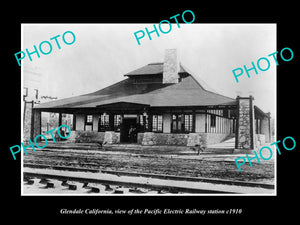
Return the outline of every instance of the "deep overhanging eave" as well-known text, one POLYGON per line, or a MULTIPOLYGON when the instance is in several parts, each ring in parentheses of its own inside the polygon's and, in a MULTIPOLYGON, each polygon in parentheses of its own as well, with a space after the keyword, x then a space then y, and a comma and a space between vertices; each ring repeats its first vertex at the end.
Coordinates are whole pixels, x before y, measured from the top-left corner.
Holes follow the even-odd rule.
POLYGON ((256 112, 264 117, 271 118, 271 116, 267 113, 263 112, 258 106, 254 105, 254 109, 256 112))

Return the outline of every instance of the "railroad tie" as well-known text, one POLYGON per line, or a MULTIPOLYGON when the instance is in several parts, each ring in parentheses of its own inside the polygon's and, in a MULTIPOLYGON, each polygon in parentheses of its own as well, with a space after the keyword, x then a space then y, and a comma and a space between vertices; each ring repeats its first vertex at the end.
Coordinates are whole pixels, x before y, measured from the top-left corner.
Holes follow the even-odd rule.
POLYGON ((24 184, 32 185, 34 182, 35 181, 31 179, 34 179, 30 177, 25 177, 23 178, 24 182, 27 182, 24 184))
POLYGON ((117 189, 112 193, 117 194, 124 194, 124 191, 123 190, 119 190, 117 189))
POLYGON ((50 180, 45 178, 42 178, 39 183, 43 184, 47 184, 50 180))
POLYGON ((100 189, 96 187, 91 187, 90 192, 93 193, 100 193, 100 189))
POLYGON ((47 182, 45 188, 54 188, 54 183, 50 182, 47 182))
POLYGON ((26 176, 24 176, 23 179, 23 181, 27 181, 33 178, 26 176))
POLYGON ((105 187, 105 191, 113 191, 113 189, 109 186, 111 185, 106 184, 105 187))
POLYGON ((69 184, 69 188, 67 189, 72 190, 77 190, 77 185, 71 184, 69 184))
POLYGON ((67 184, 68 181, 67 180, 63 180, 61 184, 61 186, 69 186, 68 182, 67 184))
POLYGON ((30 185, 34 184, 34 180, 28 179, 27 181, 26 179, 26 184, 30 185))
POLYGON ((168 193, 163 190, 158 190, 157 194, 165 194, 168 193))
POLYGON ((147 193, 147 191, 143 190, 140 188, 135 187, 133 188, 129 188, 129 192, 136 193, 138 193, 142 194, 143 193, 147 193))
POLYGON ((89 185, 88 187, 88 182, 85 182, 82 187, 82 188, 86 188, 89 189, 90 187, 89 185))
POLYGON ((34 180, 28 180, 26 184, 30 185, 34 184, 34 180))

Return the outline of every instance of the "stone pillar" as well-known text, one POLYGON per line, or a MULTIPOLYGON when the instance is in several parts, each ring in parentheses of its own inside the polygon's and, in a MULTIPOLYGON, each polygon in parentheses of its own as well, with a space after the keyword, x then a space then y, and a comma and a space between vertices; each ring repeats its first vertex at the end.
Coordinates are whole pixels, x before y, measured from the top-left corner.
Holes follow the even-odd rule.
POLYGON ((254 107, 253 102, 254 98, 250 95, 249 97, 237 97, 237 105, 238 109, 237 110, 238 114, 236 124, 236 146, 234 146, 238 149, 254 149, 255 147, 255 143, 254 138, 255 140, 254 117, 254 107))
POLYGON ((31 102, 24 101, 24 107, 23 124, 23 141, 27 141, 31 138, 33 134, 32 132, 33 124, 32 126, 33 120, 33 107, 34 103, 33 101, 31 102))
MULTIPOLYGON (((31 139, 33 142, 36 136, 41 134, 41 110, 37 109, 33 109, 33 117, 32 130, 32 134, 31 139)), ((42 141, 41 140, 41 138, 39 137, 35 140, 38 142, 42 141)))

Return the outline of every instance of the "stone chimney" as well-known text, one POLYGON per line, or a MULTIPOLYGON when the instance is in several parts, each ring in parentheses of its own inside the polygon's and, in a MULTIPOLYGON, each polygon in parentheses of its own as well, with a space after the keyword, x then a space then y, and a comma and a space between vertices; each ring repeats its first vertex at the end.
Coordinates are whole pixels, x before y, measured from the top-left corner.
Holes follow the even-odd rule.
POLYGON ((165 55, 163 69, 163 83, 178 83, 179 79, 178 70, 179 72, 179 62, 177 54, 177 49, 166 49, 165 51, 165 55))

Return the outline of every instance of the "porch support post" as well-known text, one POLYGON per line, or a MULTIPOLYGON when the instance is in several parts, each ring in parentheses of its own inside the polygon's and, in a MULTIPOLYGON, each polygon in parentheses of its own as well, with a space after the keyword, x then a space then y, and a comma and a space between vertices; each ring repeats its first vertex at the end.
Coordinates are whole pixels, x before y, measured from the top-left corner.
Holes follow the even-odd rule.
POLYGON ((146 131, 151 132, 152 132, 152 114, 150 111, 148 114, 148 130, 146 131))
POLYGON ((249 97, 242 97, 238 96, 237 99, 237 110, 236 131, 236 146, 234 146, 238 149, 253 149, 255 148, 255 144, 254 119, 254 107, 253 102, 254 98, 250 95, 249 97))
POLYGON ((109 130, 112 131, 114 130, 114 115, 115 114, 111 113, 109 115, 109 130))
POLYGON ((271 141, 271 133, 270 118, 270 112, 267 113, 268 116, 265 116, 261 121, 261 133, 265 135, 265 141, 268 143, 272 142, 271 141))
POLYGON ((58 122, 58 126, 61 126, 62 124, 62 114, 63 113, 59 112, 58 122))
POLYGON ((192 124, 193 122, 192 127, 192 133, 195 133, 196 119, 196 114, 194 109, 192 112, 192 124))
POLYGON ((72 130, 75 131, 76 129, 76 114, 73 114, 73 125, 72 130))

